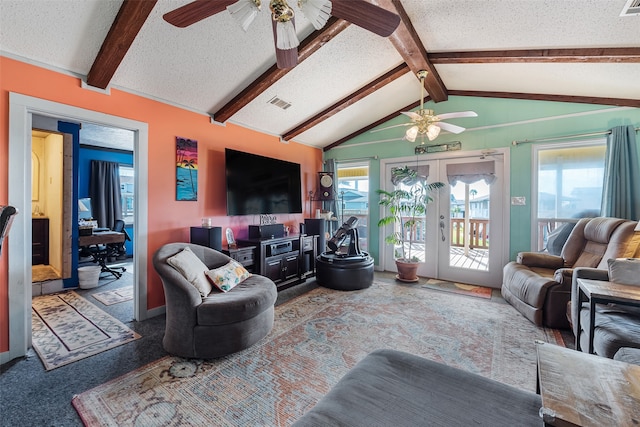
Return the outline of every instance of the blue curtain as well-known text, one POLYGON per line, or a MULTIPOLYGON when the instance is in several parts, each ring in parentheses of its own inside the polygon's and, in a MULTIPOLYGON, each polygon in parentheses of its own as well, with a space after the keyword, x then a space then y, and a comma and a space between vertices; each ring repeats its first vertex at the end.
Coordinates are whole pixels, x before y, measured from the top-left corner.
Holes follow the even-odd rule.
POLYGON ((634 127, 630 125, 611 128, 611 133, 608 139, 605 159, 604 178, 601 213, 604 216, 635 220, 640 219, 640 163, 634 127))

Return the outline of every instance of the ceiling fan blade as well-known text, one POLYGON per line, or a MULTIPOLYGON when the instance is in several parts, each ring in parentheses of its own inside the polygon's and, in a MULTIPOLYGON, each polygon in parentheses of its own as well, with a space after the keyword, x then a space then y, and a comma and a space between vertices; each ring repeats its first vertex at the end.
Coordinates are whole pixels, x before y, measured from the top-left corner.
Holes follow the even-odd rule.
POLYGON ((217 0, 213 1, 209 0, 197 0, 180 7, 163 15, 163 19, 167 22, 177 27, 183 28, 191 25, 213 15, 225 10, 227 6, 236 2, 236 0, 217 0))
POLYGON ((277 22, 271 19, 272 25, 274 41, 274 45, 276 54, 277 68, 282 69, 288 69, 293 68, 297 65, 298 61, 298 49, 297 47, 290 49, 280 49, 276 47, 277 41, 277 22))
POLYGON ((437 115, 438 118, 443 120, 446 119, 454 118, 469 117, 475 117, 479 116, 475 112, 471 111, 465 111, 463 112, 445 113, 437 115))
POLYGON ((449 124, 450 123, 436 122, 438 123, 434 123, 434 124, 442 129, 455 134, 459 134, 465 130, 465 128, 460 126, 449 124))
POLYGON ((378 129, 372 130, 371 129, 370 133, 373 133, 389 129, 398 127, 411 125, 414 123, 402 123, 404 124, 399 124, 386 127, 378 129))
POLYGON ((409 117, 413 120, 418 120, 422 119, 422 115, 421 117, 418 113, 412 112, 401 112, 401 114, 403 114, 409 117))
POLYGON ((387 37, 393 33, 400 23, 400 16, 378 6, 372 4, 364 0, 332 0, 332 6, 331 15, 343 19, 383 37, 387 37))

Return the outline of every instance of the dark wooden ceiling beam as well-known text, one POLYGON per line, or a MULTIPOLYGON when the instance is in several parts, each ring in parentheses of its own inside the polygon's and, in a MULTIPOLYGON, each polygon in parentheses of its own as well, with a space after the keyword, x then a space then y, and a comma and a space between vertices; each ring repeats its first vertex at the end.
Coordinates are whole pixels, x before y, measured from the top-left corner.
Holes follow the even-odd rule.
POLYGON ((400 1, 401 0, 375 0, 378 5, 398 14, 401 19, 400 24, 396 30, 389 38, 395 48, 409 66, 414 75, 421 70, 429 71, 424 83, 425 88, 431 98, 436 102, 446 101, 448 96, 446 88, 435 67, 431 62, 429 58, 426 50, 400 1))
POLYGON ((87 76, 87 84, 98 88, 105 89, 109 84, 118 67, 124 58, 141 28, 158 0, 147 0, 143 1, 135 0, 124 0, 113 23, 87 76))
MULTIPOLYGON (((353 133, 342 138, 323 148, 324 152, 328 151, 333 148, 338 146, 345 142, 378 126, 392 119, 397 117, 404 111, 410 111, 420 105, 420 101, 417 101, 400 109, 364 127, 353 133)), ((425 98, 425 103, 429 99, 425 98)))
MULTIPOLYGON (((275 64, 251 83, 229 102, 222 107, 217 111, 211 114, 214 120, 221 123, 225 122, 245 106, 287 74, 291 69, 279 69, 275 64)), ((331 40, 350 25, 347 21, 331 17, 325 26, 320 30, 315 31, 308 37, 303 40, 298 48, 298 65, 331 40)))
POLYGON ((306 121, 284 134, 281 138, 287 141, 315 126, 373 93, 388 84, 407 74, 410 70, 406 62, 402 64, 362 87, 306 121))
POLYGON ((479 51, 447 52, 429 53, 429 59, 434 64, 463 64, 520 62, 525 63, 634 63, 640 62, 640 48, 630 47, 626 48, 587 48, 553 49, 512 50, 490 51, 479 51))
POLYGON ((458 90, 450 90, 449 94, 453 96, 484 97, 496 98, 515 99, 545 101, 592 104, 620 106, 640 108, 640 100, 636 99, 616 98, 591 97, 587 96, 558 95, 554 94, 538 94, 528 93, 506 92, 472 91, 458 90))

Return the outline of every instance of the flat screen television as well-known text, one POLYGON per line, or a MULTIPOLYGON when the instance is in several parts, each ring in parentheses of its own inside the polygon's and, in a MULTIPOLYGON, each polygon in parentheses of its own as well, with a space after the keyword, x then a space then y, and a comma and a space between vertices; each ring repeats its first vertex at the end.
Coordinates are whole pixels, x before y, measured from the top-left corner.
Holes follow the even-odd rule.
POLYGON ((300 164, 225 148, 226 189, 227 201, 227 216, 241 215, 291 213, 302 213, 301 178, 301 171, 300 164))

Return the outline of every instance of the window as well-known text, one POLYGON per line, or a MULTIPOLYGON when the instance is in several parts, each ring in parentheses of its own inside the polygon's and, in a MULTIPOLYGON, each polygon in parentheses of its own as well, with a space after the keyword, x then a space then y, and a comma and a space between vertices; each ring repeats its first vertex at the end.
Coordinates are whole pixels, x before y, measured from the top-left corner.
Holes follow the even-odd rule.
POLYGON ((535 216, 537 221, 535 250, 542 250, 546 248, 547 238, 550 232, 563 224, 576 222, 580 218, 600 215, 604 173, 604 164, 606 145, 606 140, 596 140, 598 141, 534 146, 534 159, 536 167, 534 183, 535 187, 534 191, 537 201, 535 216))
POLYGON ((119 167, 122 209, 122 217, 126 224, 133 224, 134 218, 134 170, 131 166, 119 164, 119 167))
POLYGON ((368 163, 356 163, 340 164, 337 165, 337 176, 338 174, 337 186, 338 192, 342 197, 337 201, 342 204, 340 211, 345 222, 349 217, 354 216, 358 218, 358 223, 357 227, 358 231, 360 249, 364 251, 368 251, 368 237, 367 232, 368 228, 369 206, 369 167, 368 163))

